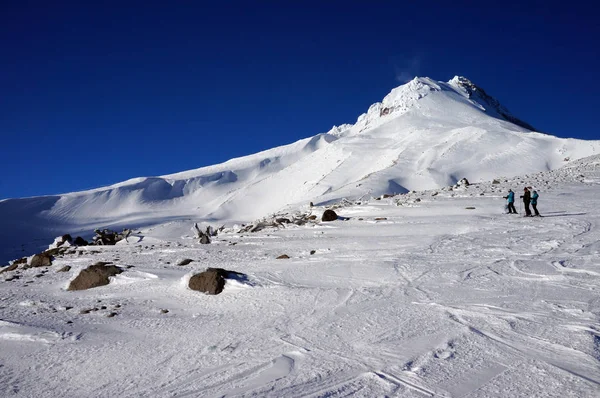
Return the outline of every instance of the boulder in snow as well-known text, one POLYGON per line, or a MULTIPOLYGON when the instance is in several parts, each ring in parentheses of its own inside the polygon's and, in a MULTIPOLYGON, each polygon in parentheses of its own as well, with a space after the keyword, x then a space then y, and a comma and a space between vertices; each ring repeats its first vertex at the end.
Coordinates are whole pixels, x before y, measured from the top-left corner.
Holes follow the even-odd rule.
POLYGON ((203 292, 210 295, 215 295, 221 293, 223 290, 225 285, 226 279, 244 279, 246 275, 233 271, 231 271, 220 268, 209 268, 205 271, 194 275, 189 279, 188 287, 192 290, 203 292))
POLYGON ((101 262, 99 262, 81 271, 77 277, 71 282, 67 290, 73 291, 74 290, 84 290, 109 284, 109 277, 122 273, 124 271, 119 267, 101 262))
POLYGON ((338 217, 335 211, 328 209, 327 211, 326 209, 322 216, 322 221, 326 221, 325 222, 337 220, 338 217))
POLYGON ((45 252, 44 253, 36 254, 33 256, 31 258, 28 262, 28 264, 26 268, 38 267, 49 266, 52 264, 50 254, 49 254, 45 252))

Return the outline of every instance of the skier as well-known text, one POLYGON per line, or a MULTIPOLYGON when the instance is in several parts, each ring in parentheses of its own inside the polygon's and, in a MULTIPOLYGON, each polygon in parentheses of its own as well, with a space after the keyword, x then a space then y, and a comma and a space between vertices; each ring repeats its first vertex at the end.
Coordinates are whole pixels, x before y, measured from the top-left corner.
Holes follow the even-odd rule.
POLYGON ((532 215, 529 206, 531 198, 531 194, 527 187, 525 187, 524 190, 524 194, 519 197, 523 199, 523 201, 526 213, 525 217, 531 217, 532 215))
POLYGON ((531 198, 531 204, 535 213, 535 216, 540 216, 540 214, 537 209, 537 200, 539 196, 536 190, 533 190, 533 192, 531 198))
POLYGON ((509 188, 508 195, 503 197, 508 200, 508 213, 511 214, 518 214, 514 206, 514 193, 511 188, 510 190, 509 188))

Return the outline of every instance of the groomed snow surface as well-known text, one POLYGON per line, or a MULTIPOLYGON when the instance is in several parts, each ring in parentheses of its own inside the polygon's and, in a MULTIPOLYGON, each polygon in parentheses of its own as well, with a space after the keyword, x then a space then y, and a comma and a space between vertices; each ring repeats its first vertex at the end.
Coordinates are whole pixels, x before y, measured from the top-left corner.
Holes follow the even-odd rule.
MULTIPOLYGON (((0 396, 49 397, 191 397, 256 396, 285 397, 600 397, 600 210, 598 206, 600 175, 598 160, 588 159, 562 169, 511 179, 473 183, 467 188, 423 191, 337 208, 338 214, 349 219, 240 234, 230 231, 219 235, 210 245, 200 245, 192 236, 192 223, 179 220, 143 230, 129 243, 103 247, 82 247, 80 253, 56 260, 51 267, 20 270, 21 279, 4 281, 16 271, 0 274, 0 396), (248 281, 228 281, 224 293, 213 297, 187 289, 189 276, 210 266, 247 273, 248 281), (108 285, 86 291, 65 291, 67 284, 80 270, 99 261, 109 261, 128 268, 108 285), (519 197, 525 185, 533 185, 540 194, 539 208, 544 218, 526 218, 503 213, 506 191, 511 187, 519 197), (184 257, 195 260, 187 266, 175 265, 184 257), (69 273, 55 272, 66 265, 73 266, 69 273), (282 254, 290 255, 290 259, 275 259, 282 254)), ((325 208, 312 209, 319 215, 325 208)))

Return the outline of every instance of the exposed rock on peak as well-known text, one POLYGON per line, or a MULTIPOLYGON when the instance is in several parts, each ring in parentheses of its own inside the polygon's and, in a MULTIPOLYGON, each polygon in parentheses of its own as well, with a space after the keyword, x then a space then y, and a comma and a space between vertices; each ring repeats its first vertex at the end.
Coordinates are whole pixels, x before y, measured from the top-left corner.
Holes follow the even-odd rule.
POLYGON ((461 76, 456 76, 447 83, 462 90, 467 94, 468 98, 477 102, 483 106, 486 112, 492 116, 496 116, 522 127, 532 131, 537 131, 534 127, 511 114, 498 100, 488 94, 480 87, 474 84, 473 82, 466 78, 461 76))

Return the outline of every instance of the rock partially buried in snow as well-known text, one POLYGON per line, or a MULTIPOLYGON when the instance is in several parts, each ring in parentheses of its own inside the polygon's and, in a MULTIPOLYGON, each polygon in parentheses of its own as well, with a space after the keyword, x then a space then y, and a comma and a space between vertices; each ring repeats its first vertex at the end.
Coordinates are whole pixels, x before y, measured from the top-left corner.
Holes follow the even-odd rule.
POLYGON ((326 221, 325 222, 337 220, 338 217, 335 211, 328 209, 327 211, 326 209, 322 216, 322 221, 326 221))
POLYGON ((234 271, 231 271, 220 268, 209 268, 205 271, 194 275, 189 280, 188 286, 191 290, 198 291, 211 295, 215 295, 220 293, 224 290, 225 282, 226 278, 245 278, 245 275, 234 271))
POLYGON ((188 258, 182 260, 177 263, 178 266, 184 266, 189 264, 194 261, 193 260, 188 258))
POLYGON ((18 264, 13 264, 11 265, 0 269, 0 274, 3 274, 1 273, 12 271, 18 268, 18 264))
POLYGON ((287 254, 283 254, 279 256, 275 259, 288 259, 290 258, 287 254))
POLYGON ((86 240, 79 236, 77 236, 73 242, 74 245, 79 246, 87 246, 88 244, 88 242, 86 240))
POLYGON ((41 253, 33 256, 32 257, 28 263, 28 267, 38 267, 49 266, 52 264, 50 255, 49 255, 45 253, 41 253))
POLYGON ((80 290, 84 290, 109 284, 109 277, 114 276, 123 272, 122 268, 112 265, 107 265, 103 263, 97 263, 81 271, 77 277, 71 282, 67 290, 71 291, 80 290))

